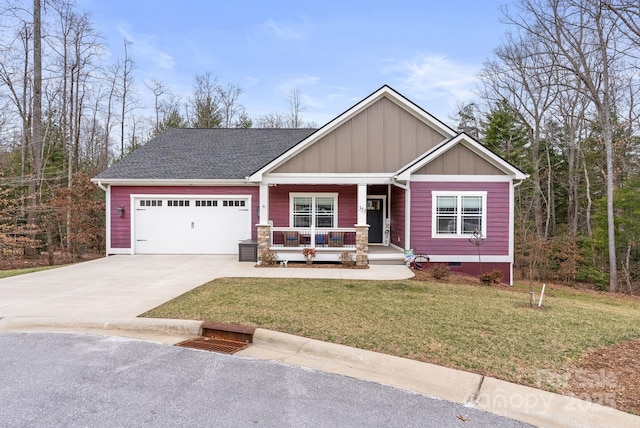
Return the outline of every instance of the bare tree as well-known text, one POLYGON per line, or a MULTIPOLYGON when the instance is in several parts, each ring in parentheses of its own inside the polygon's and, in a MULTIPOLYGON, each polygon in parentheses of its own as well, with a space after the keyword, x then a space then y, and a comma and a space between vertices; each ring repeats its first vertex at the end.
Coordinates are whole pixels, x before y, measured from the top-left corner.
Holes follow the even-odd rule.
POLYGON ((287 115, 280 113, 273 112, 265 115, 257 119, 257 126, 260 128, 283 128, 287 127, 288 119, 287 115))
POLYGON ((289 106, 289 114, 288 127, 293 128, 302 128, 302 121, 300 113, 306 110, 306 108, 302 102, 302 97, 300 89, 291 89, 291 91, 287 98, 289 106))
POLYGON ((483 98, 494 104, 504 99, 514 106, 519 114, 523 123, 527 124, 529 132, 532 173, 533 194, 531 210, 534 218, 534 232, 537 238, 547 237, 549 212, 547 200, 543 203, 545 195, 542 189, 542 178, 540 174, 542 162, 542 126, 545 115, 554 98, 552 82, 553 75, 548 66, 551 62, 546 51, 533 36, 527 35, 520 39, 508 33, 505 43, 495 51, 497 60, 486 62, 479 77, 484 84, 483 98), (547 222, 543 209, 546 204, 547 222))
POLYGON ((606 1, 606 0, 602 2, 603 7, 614 13, 620 20, 619 24, 621 24, 622 32, 629 31, 636 36, 635 43, 640 45, 640 3, 636 0, 614 0, 606 1))
POLYGON ((219 104, 220 104, 221 127, 226 128, 234 127, 236 116, 243 112, 244 108, 238 103, 238 99, 243 92, 238 85, 228 84, 224 88, 220 86, 217 88, 219 104))
POLYGON ((122 74, 121 77, 121 87, 120 98, 121 104, 120 127, 120 143, 121 155, 123 155, 125 150, 125 129, 126 117, 129 99, 128 99, 133 83, 133 77, 132 73, 134 62, 132 58, 130 57, 128 48, 133 43, 125 38, 124 41, 124 58, 121 67, 122 74))
POLYGON ((616 291, 618 286, 615 235, 615 222, 614 201, 615 177, 613 137, 614 120, 613 111, 616 97, 620 96, 621 88, 616 85, 620 80, 615 77, 623 72, 624 60, 628 53, 620 49, 620 34, 617 30, 618 17, 612 13, 598 0, 521 0, 520 14, 507 15, 510 22, 526 33, 540 41, 553 57, 553 63, 581 82, 581 91, 587 96, 594 107, 606 156, 606 185, 609 262, 609 290, 616 291))
POLYGON ((155 127, 156 133, 160 126, 160 115, 161 97, 169 92, 161 81, 152 78, 149 82, 145 82, 145 86, 150 90, 151 90, 154 96, 154 103, 155 123, 155 127))
POLYGON ((219 86, 217 80, 210 71, 206 73, 196 76, 193 96, 190 102, 191 111, 190 118, 191 127, 199 128, 217 128, 221 126, 222 120, 219 102, 219 86))
POLYGON ((33 203, 36 208, 39 203, 40 198, 38 197, 42 173, 41 167, 42 163, 42 149, 43 145, 42 132, 42 40, 41 5, 41 0, 34 0, 33 5, 33 63, 34 67, 33 82, 33 112, 32 135, 31 151, 32 155, 32 165, 34 177, 33 183, 32 196, 34 194, 33 203))

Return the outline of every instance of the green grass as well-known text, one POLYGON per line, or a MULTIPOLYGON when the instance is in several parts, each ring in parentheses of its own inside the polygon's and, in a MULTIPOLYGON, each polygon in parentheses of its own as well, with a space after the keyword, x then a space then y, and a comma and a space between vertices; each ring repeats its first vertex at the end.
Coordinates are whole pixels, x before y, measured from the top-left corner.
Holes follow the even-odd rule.
POLYGON ((538 370, 551 370, 561 374, 568 364, 589 349, 610 345, 626 339, 640 338, 640 301, 560 288, 548 288, 543 309, 528 308, 529 296, 525 286, 513 288, 405 281, 370 281, 226 278, 210 282, 142 315, 148 317, 211 320, 232 323, 252 324, 264 328, 414 359, 479 373, 523 384, 536 385, 538 370))
POLYGON ((0 270, 0 279, 3 278, 19 275, 46 270, 58 267, 60 266, 47 266, 45 267, 28 268, 20 269, 4 270, 0 270))

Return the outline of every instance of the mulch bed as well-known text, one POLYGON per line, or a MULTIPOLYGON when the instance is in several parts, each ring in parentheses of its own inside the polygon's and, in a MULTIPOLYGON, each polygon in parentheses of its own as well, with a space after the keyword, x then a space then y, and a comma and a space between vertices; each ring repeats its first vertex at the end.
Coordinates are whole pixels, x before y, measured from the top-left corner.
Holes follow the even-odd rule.
MULTIPOLYGON (((350 266, 346 266, 340 263, 334 262, 315 262, 309 265, 304 262, 288 262, 286 268, 296 268, 329 269, 368 269, 368 266, 364 267, 350 266)), ((262 264, 260 265, 256 265, 256 267, 275 268, 285 268, 279 263, 275 264, 269 265, 262 264)))
POLYGON ((571 368, 565 376, 566 383, 561 392, 566 395, 574 396, 580 399, 615 408, 622 411, 640 415, 640 340, 628 340, 611 346, 593 350, 583 355, 571 368))

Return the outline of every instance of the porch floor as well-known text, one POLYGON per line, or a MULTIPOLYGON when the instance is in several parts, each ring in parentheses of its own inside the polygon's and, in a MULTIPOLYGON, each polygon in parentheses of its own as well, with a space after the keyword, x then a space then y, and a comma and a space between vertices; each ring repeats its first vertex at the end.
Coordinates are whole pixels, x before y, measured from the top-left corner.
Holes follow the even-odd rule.
POLYGON ((370 264, 404 264, 404 251, 396 248, 392 246, 374 245, 370 244, 368 247, 369 252, 368 256, 370 264))

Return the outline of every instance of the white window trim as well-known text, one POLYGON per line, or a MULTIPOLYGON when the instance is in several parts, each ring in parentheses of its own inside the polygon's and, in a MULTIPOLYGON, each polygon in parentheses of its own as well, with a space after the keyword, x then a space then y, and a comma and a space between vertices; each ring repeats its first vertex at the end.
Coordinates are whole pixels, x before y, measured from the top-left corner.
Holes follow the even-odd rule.
POLYGON ((467 238, 473 235, 469 233, 462 233, 461 230, 462 225, 460 219, 462 214, 461 209, 461 204, 462 196, 482 196, 482 216, 481 221, 482 233, 482 237, 486 237, 488 233, 487 226, 487 191, 432 191, 432 238, 467 238), (455 196, 457 200, 457 213, 458 219, 457 223, 458 231, 456 234, 437 234, 437 206, 436 201, 438 196, 455 196))
POLYGON ((315 193, 297 192, 290 192, 289 195, 289 223, 290 227, 294 227, 294 197, 308 197, 312 198, 312 204, 313 210, 311 214, 311 227, 316 227, 315 222, 315 197, 332 197, 334 200, 334 211, 333 215, 334 219, 334 228, 338 228, 338 193, 323 193, 319 192, 315 193))

